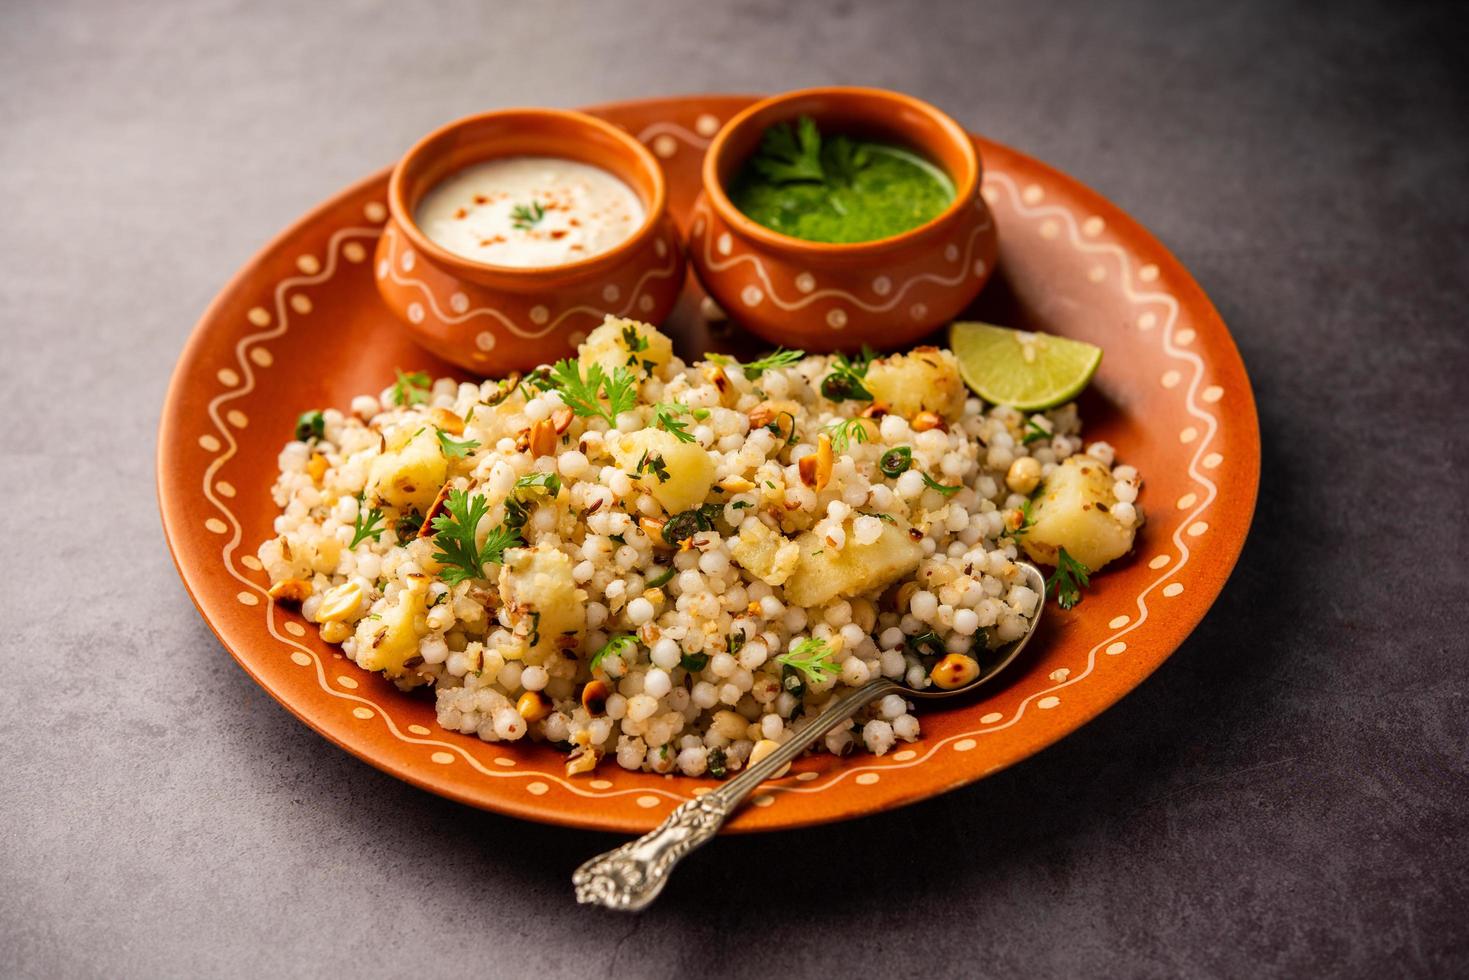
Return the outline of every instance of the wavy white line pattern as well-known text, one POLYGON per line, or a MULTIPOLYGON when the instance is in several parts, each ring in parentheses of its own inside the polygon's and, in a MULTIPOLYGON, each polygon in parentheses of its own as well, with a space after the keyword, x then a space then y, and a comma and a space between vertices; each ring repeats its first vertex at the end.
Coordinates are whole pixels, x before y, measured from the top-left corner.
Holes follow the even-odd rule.
POLYGON ((987 274, 987 269, 977 273, 972 267, 975 249, 982 234, 992 228, 993 222, 983 202, 977 200, 975 207, 986 212, 986 220, 972 231, 966 243, 962 259, 956 259, 958 270, 952 277, 936 273, 920 273, 904 281, 889 300, 879 303, 870 303, 847 291, 829 287, 816 289, 793 300, 785 300, 780 297, 763 263, 757 256, 749 253, 734 254, 723 260, 714 258, 709 206, 703 202, 694 210, 694 237, 703 240, 703 259, 712 270, 721 271, 747 262, 764 285, 764 297, 783 310, 796 311, 822 299, 834 299, 873 313, 886 312, 896 308, 910 289, 925 282, 947 287, 955 286, 969 276, 987 274))
MULTIPOLYGON (((459 324, 479 316, 488 316, 496 320, 512 333, 525 339, 537 339, 554 331, 570 316, 589 316, 598 321, 610 311, 603 308, 577 306, 565 310, 538 331, 528 331, 498 310, 491 307, 476 307, 459 314, 452 314, 444 311, 432 289, 418 278, 402 276, 402 252, 398 250, 399 243, 397 231, 389 225, 384 232, 388 245, 388 254, 377 274, 385 273, 391 282, 419 290, 425 298, 433 314, 447 324, 459 324)), ((665 245, 666 265, 648 271, 638 280, 623 307, 615 316, 628 316, 645 294, 644 290, 649 282, 670 277, 677 266, 676 246, 665 245)))
MULTIPOLYGON (((765 786, 756 805, 767 806, 782 794, 817 794, 850 778, 862 784, 876 781, 882 774, 920 766, 945 749, 968 750, 978 738, 1018 725, 1033 704, 1042 710, 1058 704, 1057 693, 1082 682, 1096 671, 1100 653, 1141 627, 1149 617, 1148 597, 1177 579, 1192 553, 1185 539, 1187 529, 1207 511, 1219 494, 1216 484, 1204 473, 1201 464, 1218 431, 1219 421, 1198 402, 1205 371, 1204 359, 1175 340, 1179 302, 1165 291, 1141 291, 1132 285, 1136 274, 1126 253, 1118 245, 1087 240, 1073 212, 1058 205, 1033 206, 1010 175, 992 170, 985 175, 985 184, 1007 192, 1016 213, 1030 221, 1057 220, 1065 227, 1069 244, 1078 251, 1116 261, 1124 294, 1136 307, 1158 306, 1165 312, 1161 333, 1164 352, 1192 368, 1184 398, 1186 412, 1207 427, 1199 436, 1187 473, 1205 491, 1171 536, 1178 556, 1138 594, 1136 617, 1089 649, 1084 669, 1071 676, 1057 671, 1058 682, 1027 695, 1011 716, 937 741, 909 757, 844 768, 806 785, 765 786)), ((591 789, 551 772, 489 768, 458 744, 402 731, 385 707, 369 698, 332 687, 320 655, 277 629, 276 607, 264 587, 235 568, 234 554, 242 539, 242 527, 227 503, 215 493, 215 478, 222 466, 237 453, 238 444, 221 414, 221 406, 250 394, 255 389, 255 372, 249 350, 288 332, 292 307, 286 293, 326 282, 337 272, 342 245, 351 238, 378 238, 379 228, 348 227, 335 232, 328 242, 326 263, 318 273, 282 279, 273 292, 275 326, 244 336, 234 348, 241 381, 210 401, 206 413, 224 443, 205 469, 202 493, 226 521, 230 536, 221 553, 225 570, 249 592, 262 600, 268 633, 290 650, 294 662, 313 666, 318 686, 331 696, 381 719, 394 738, 463 760, 477 772, 487 777, 528 779, 527 788, 538 795, 546 789, 534 783, 549 781, 579 797, 601 799, 636 796, 640 806, 650 806, 653 796, 680 803, 695 795, 653 788, 591 789)), ((668 133, 699 147, 708 142, 674 123, 646 128, 640 140, 668 133)), ((819 298, 813 293, 801 302, 819 298)))

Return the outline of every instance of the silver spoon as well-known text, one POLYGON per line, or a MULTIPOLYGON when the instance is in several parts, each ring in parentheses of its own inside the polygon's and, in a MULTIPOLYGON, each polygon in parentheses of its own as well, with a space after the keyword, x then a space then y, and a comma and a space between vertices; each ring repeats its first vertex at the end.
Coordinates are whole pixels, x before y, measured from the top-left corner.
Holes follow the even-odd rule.
POLYGON ((1018 657, 1035 631, 1044 609, 1045 578, 1032 564, 1017 562, 1027 579, 1027 583, 1042 599, 1026 633, 1004 650, 999 661, 963 687, 951 690, 915 690, 886 677, 874 680, 833 701, 810 724, 775 751, 714 790, 678 806, 657 828, 640 838, 587 861, 572 874, 578 903, 597 904, 619 911, 638 911, 648 906, 663 890, 674 867, 684 856, 711 840, 749 793, 816 742, 821 736, 874 700, 894 692, 918 700, 935 701, 967 695, 994 678, 1018 657))

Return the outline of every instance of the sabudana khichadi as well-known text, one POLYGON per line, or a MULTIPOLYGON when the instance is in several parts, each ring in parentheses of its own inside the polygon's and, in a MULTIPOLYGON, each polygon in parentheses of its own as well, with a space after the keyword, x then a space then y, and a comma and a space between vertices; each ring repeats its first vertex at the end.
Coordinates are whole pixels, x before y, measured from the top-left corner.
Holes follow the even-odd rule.
MULTIPOLYGON (((570 359, 524 376, 476 384, 404 373, 381 395, 354 398, 349 411, 308 411, 279 457, 274 534, 258 550, 278 601, 291 601, 355 662, 406 689, 433 687, 441 726, 489 741, 544 740, 568 748, 568 773, 590 773, 605 756, 627 769, 721 777, 791 736, 835 693, 883 674, 913 686, 956 685, 973 676, 986 651, 1020 636, 1044 597, 1027 587, 1014 562, 1021 551, 1057 567, 1057 594, 1072 603, 1087 574, 1130 550, 1141 515, 1135 504, 1139 477, 1102 442, 1084 448, 1073 404, 1028 416, 969 397, 950 351, 929 347, 884 357, 810 356, 783 349, 747 365, 714 355, 690 365, 675 357, 669 339, 648 325, 609 317, 570 359)), ((919 737, 920 724, 901 695, 887 696, 823 738, 825 751, 882 753, 919 737)))

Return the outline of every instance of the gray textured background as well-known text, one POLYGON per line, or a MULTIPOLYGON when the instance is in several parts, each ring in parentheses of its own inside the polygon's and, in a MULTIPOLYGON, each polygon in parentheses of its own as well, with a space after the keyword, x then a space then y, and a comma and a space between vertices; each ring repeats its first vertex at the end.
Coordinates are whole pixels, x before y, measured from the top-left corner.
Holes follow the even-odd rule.
POLYGON ((1465 21, 1448 6, 1237 3, 963 4, 744 3, 718 6, 635 3, 477 5, 50 2, 0 3, 0 354, 3 578, 0 595, 0 976, 461 975, 1032 976, 1463 975, 1469 968, 1469 746, 1464 659, 1469 153, 1465 21), (831 81, 890 85, 936 101, 969 125, 1077 174, 1150 226, 1200 278, 1236 334, 1260 397, 1265 478, 1256 526, 1238 570, 1211 617, 1150 681, 1087 729, 1025 764, 937 801, 839 827, 722 842, 693 858, 652 913, 634 920, 572 907, 567 874, 612 838, 518 823, 437 800, 358 763, 294 721, 232 664, 192 609, 165 551, 153 501, 153 435, 168 374, 193 322, 224 280, 277 230, 342 185, 394 159, 419 133, 460 114, 513 102, 565 105, 672 92, 770 90, 831 81))

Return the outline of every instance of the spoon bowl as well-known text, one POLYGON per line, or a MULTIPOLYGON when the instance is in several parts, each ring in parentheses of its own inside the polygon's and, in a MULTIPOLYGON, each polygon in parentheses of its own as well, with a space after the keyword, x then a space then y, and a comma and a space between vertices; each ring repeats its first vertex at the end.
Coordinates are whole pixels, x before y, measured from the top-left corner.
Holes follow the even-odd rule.
POLYGON ((711 840, 748 794, 815 743, 821 736, 871 702, 892 693, 927 702, 954 699, 969 695, 998 676, 1020 656, 1039 625, 1045 608, 1045 577, 1034 565, 1016 561, 1029 586, 1041 599, 1023 635, 1002 648, 999 658, 967 684, 950 690, 917 689, 883 676, 832 701, 810 723, 787 742, 716 789, 678 806, 660 826, 638 839, 589 860, 573 873, 577 901, 623 911, 638 911, 648 906, 660 894, 679 859, 711 840))

